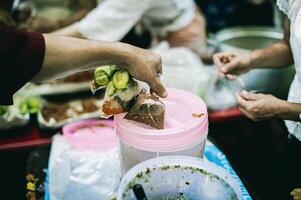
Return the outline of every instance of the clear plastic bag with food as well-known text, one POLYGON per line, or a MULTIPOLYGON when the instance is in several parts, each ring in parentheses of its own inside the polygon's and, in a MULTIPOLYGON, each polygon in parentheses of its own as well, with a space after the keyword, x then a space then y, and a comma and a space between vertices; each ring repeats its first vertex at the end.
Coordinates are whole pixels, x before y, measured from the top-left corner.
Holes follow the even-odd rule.
POLYGON ((129 111, 136 101, 137 97, 140 92, 140 88, 138 82, 132 78, 126 70, 120 69, 112 65, 108 66, 98 67, 95 71, 94 78, 91 89, 94 94, 98 90, 105 89, 105 93, 102 104, 101 109, 101 117, 107 118, 115 114, 118 114, 129 111))
POLYGON ((136 102, 136 103, 131 109, 125 116, 124 118, 130 120, 145 124, 145 125, 158 129, 164 129, 164 125, 165 107, 164 103, 158 97, 153 94, 149 94, 145 92, 147 91, 142 91, 139 96, 136 102))

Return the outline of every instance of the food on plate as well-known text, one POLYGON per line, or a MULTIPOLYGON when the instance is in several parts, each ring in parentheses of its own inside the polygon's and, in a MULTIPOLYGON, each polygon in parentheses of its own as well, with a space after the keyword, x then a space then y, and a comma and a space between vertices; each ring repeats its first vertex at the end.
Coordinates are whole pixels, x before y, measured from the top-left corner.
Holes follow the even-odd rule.
POLYGON ((88 70, 88 71, 84 71, 72 74, 65 77, 54 80, 49 82, 51 84, 60 84, 75 83, 79 83, 90 82, 93 77, 94 70, 88 70))
POLYGON ((130 120, 142 123, 151 127, 158 129, 164 129, 164 124, 165 106, 163 102, 158 97, 153 94, 148 94, 145 92, 141 92, 141 93, 138 98, 136 103, 131 109, 125 116, 124 118, 130 120))
POLYGON ((92 97, 93 98, 87 98, 85 99, 66 102, 49 102, 45 103, 41 111, 44 120, 48 122, 59 122, 70 119, 74 119, 75 120, 82 115, 92 113, 98 111, 99 107, 99 103, 96 98, 92 97))
POLYGON ((38 113, 36 112, 40 111, 41 107, 41 102, 40 98, 36 97, 31 97, 27 98, 21 101, 18 106, 19 110, 21 114, 25 114, 30 113, 28 114, 38 113))

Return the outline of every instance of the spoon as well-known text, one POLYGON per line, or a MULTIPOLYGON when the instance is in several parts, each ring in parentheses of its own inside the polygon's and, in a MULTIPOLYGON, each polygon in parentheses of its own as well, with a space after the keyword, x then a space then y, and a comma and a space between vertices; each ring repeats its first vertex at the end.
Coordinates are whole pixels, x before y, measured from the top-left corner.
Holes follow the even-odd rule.
POLYGON ((142 185, 138 184, 137 184, 133 186, 133 191, 137 200, 148 200, 145 193, 143 188, 142 185))

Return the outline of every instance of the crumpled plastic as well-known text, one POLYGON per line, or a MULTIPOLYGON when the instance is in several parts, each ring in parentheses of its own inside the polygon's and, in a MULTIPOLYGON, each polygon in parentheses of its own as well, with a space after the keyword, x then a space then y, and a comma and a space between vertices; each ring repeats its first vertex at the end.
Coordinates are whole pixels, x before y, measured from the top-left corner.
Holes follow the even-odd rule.
POLYGON ((113 148, 106 151, 95 149, 90 149, 76 148, 69 145, 61 135, 56 135, 53 140, 51 151, 49 166, 49 182, 50 200, 73 200, 77 199, 84 200, 92 200, 109 199, 113 198, 118 188, 121 178, 120 156, 119 147, 113 148))

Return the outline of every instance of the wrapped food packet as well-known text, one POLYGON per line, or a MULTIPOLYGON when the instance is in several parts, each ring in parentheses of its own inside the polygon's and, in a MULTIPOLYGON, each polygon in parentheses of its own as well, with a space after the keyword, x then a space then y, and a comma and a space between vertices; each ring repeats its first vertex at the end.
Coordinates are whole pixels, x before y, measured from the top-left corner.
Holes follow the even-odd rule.
POLYGON ((91 86, 92 93, 95 93, 98 89, 106 88, 104 97, 101 108, 101 117, 107 118, 115 114, 118 114, 129 111, 136 101, 137 97, 140 92, 140 88, 138 84, 130 75, 126 70, 119 69, 112 65, 110 66, 98 67, 95 71, 94 78, 93 82, 91 86))
POLYGON ((138 98, 136 103, 131 109, 125 116, 124 118, 130 120, 142 123, 151 127, 158 129, 164 129, 164 124, 165 106, 163 102, 158 97, 153 94, 148 94, 144 91, 142 92, 141 92, 138 98))

